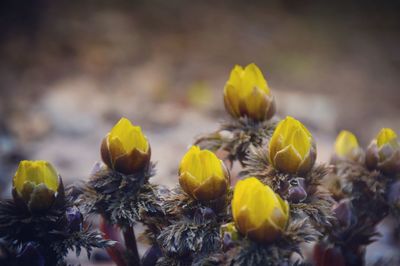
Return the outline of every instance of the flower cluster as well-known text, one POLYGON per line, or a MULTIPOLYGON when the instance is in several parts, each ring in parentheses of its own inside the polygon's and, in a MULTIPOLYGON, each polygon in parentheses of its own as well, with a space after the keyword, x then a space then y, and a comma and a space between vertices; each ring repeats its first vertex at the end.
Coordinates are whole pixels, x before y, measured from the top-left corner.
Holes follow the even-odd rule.
POLYGON ((367 150, 366 157, 366 163, 369 169, 378 169, 383 172, 387 174, 394 174, 400 172, 400 145, 398 140, 397 135, 392 129, 388 128, 383 128, 369 146, 367 150))
POLYGON ((377 235, 376 228, 377 224, 390 214, 394 216, 397 220, 400 214, 400 194, 398 188, 400 170, 399 166, 400 160, 399 154, 400 148, 396 133, 391 129, 383 127, 365 150, 361 147, 355 135, 348 131, 341 131, 336 140, 332 162, 335 166, 334 171, 327 179, 327 187, 337 202, 333 208, 334 215, 337 219, 330 234, 328 234, 317 244, 314 252, 317 265, 325 265, 334 252, 339 265, 364 265, 365 247, 376 240, 377 235))
POLYGON ((0 265, 66 265, 65 258, 69 250, 87 249, 89 254, 93 247, 104 248, 117 266, 140 265, 146 266, 189 265, 306 265, 312 260, 317 265, 364 265, 365 247, 377 237, 375 226, 390 214, 400 220, 400 147, 396 133, 388 128, 382 129, 365 151, 360 145, 355 135, 348 131, 342 131, 337 137, 330 166, 316 163, 317 149, 313 135, 302 122, 290 116, 281 120, 275 116, 276 105, 269 86, 260 69, 254 63, 243 67, 235 65, 223 90, 225 108, 230 117, 217 131, 199 138, 183 155, 177 168, 176 187, 169 189, 153 183, 150 178, 155 174, 155 165, 151 160, 151 149, 149 141, 139 126, 134 125, 126 118, 121 118, 106 135, 99 146, 102 163, 97 163, 88 180, 80 186, 65 191, 61 178, 54 167, 46 161, 21 161, 12 181, 12 200, 0 200, 0 265), (87 214, 95 214, 99 216, 101 234, 89 229, 83 218, 87 214), (143 256, 139 255, 137 243, 138 239, 145 239, 150 246, 143 256), (311 259, 303 249, 303 243, 317 242, 311 259), (138 238, 134 232, 137 222, 145 227, 144 233, 138 238), (238 161, 239 175, 231 175, 228 161, 231 167, 238 161), (300 254, 301 259, 295 260, 294 253, 300 254), (216 154, 227 154, 221 160, 216 154))
POLYGON ((157 265, 178 264, 182 261, 188 261, 193 264, 216 263, 231 265, 279 265, 285 262, 289 263, 293 251, 301 253, 300 244, 318 239, 320 233, 331 225, 333 201, 329 194, 320 189, 322 179, 329 170, 324 165, 315 167, 316 155, 316 146, 313 136, 301 122, 289 116, 282 120, 272 119, 275 112, 275 103, 263 74, 254 63, 245 67, 235 66, 224 88, 224 101, 226 110, 234 120, 214 133, 199 139, 195 143, 182 158, 178 173, 180 186, 170 192, 166 197, 166 214, 171 217, 171 222, 163 228, 156 242, 163 255, 158 261, 157 265), (230 177, 229 171, 212 151, 223 150, 229 155, 225 158, 233 162, 237 159, 242 164, 242 171, 239 177, 230 177), (227 138, 225 130, 232 132, 231 138, 227 138), (215 234, 221 235, 219 239, 214 238, 215 234), (235 186, 230 185, 238 179, 235 186))

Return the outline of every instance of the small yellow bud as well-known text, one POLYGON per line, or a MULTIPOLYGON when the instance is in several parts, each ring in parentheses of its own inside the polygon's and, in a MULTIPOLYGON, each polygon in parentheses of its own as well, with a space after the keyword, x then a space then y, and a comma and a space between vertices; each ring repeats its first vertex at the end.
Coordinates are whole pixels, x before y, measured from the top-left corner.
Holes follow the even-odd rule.
POLYGON ((285 230, 287 222, 289 218, 289 204, 285 201, 268 186, 263 184, 256 177, 250 177, 238 182, 235 187, 232 202, 232 213, 234 221, 240 233, 255 241, 264 243, 274 241, 285 230))
POLYGON ((378 134, 368 147, 366 155, 366 162, 367 166, 371 169, 378 169, 388 174, 396 173, 400 172, 400 145, 398 141, 397 135, 392 129, 388 128, 383 128, 378 134))
POLYGON ((303 174, 308 172, 314 165, 316 157, 316 150, 313 138, 311 134, 303 124, 294 118, 288 116, 283 120, 279 122, 269 142, 269 158, 272 165, 277 169, 283 172, 293 174, 303 174))
POLYGON ((134 126, 127 118, 121 118, 119 121, 106 136, 102 141, 101 150, 102 161, 110 168, 125 174, 131 174, 146 167, 150 160, 151 151, 150 146, 144 134, 139 126, 134 126))
POLYGON ((197 146, 192 146, 182 159, 180 163, 179 174, 179 182, 183 190, 188 194, 194 198, 201 201, 207 201, 216 199, 222 196, 227 192, 229 184, 229 175, 223 163, 215 154, 208 150, 202 150, 197 146))
POLYGON ((239 240, 239 234, 235 225, 234 222, 231 222, 220 226, 220 233, 223 237, 225 234, 229 234, 230 236, 230 240, 235 241, 239 240))
POLYGON ((260 121, 269 119, 275 114, 275 104, 266 80, 258 67, 254 64, 249 64, 243 70, 243 66, 236 65, 231 72, 230 77, 224 88, 224 101, 226 109, 233 118, 248 117, 256 121, 260 121))
POLYGON ((394 148, 395 148, 399 147, 398 138, 397 140, 397 135, 392 129, 388 128, 382 128, 380 132, 378 134, 376 138, 378 148, 382 148, 384 145, 388 145, 394 148))
POLYGON ((340 158, 346 158, 350 159, 356 157, 360 149, 356 136, 352 133, 350 131, 342 130, 338 135, 336 139, 335 146, 335 154, 340 158))
POLYGON ((56 171, 50 163, 46 161, 27 161, 25 160, 20 162, 19 166, 13 178, 13 192, 14 198, 21 199, 27 205, 30 210, 39 211, 48 209, 52 204, 54 202, 55 196, 60 184, 58 175, 56 171))

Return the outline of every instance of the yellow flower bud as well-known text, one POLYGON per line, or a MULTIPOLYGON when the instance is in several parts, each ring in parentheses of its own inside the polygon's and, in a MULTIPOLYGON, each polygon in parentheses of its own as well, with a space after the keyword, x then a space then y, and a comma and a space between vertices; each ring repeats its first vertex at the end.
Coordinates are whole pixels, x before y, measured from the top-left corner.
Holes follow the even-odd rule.
POLYGON ((382 148, 384 145, 388 145, 394 148, 398 148, 399 146, 398 140, 397 139, 397 135, 392 129, 388 128, 382 128, 380 132, 378 134, 376 138, 378 148, 382 148))
POLYGON ((201 201, 207 201, 216 199, 224 195, 227 191, 229 184, 229 175, 223 163, 215 154, 208 150, 202 150, 197 146, 192 146, 182 159, 180 163, 179 174, 179 182, 183 190, 192 197, 201 201))
POLYGON ((19 166, 13 178, 13 194, 15 199, 19 201, 22 200, 28 207, 31 211, 39 211, 48 209, 54 201, 55 195, 58 190, 60 183, 58 175, 56 171, 50 163, 46 161, 27 161, 25 160, 20 162, 19 166))
POLYGON ((358 141, 355 135, 349 131, 343 130, 338 134, 338 135, 336 139, 334 147, 335 149, 335 155, 339 157, 340 158, 351 159, 356 158, 360 151, 360 149, 358 141))
POLYGON ((229 234, 232 241, 236 241, 239 240, 239 234, 235 225, 234 222, 231 222, 220 226, 220 233, 223 237, 225 234, 229 234))
POLYGON ((278 124, 269 142, 269 158, 272 165, 277 169, 283 172, 291 174, 303 174, 308 172, 314 165, 316 157, 316 150, 314 141, 312 135, 302 123, 295 119, 288 116, 278 124))
POLYGON ((392 129, 388 128, 383 128, 378 134, 368 147, 366 157, 366 163, 369 168, 374 169, 379 169, 388 174, 396 173, 400 172, 400 145, 398 141, 397 135, 392 129))
POLYGON ((275 113, 275 104, 266 80, 258 67, 254 64, 250 64, 244 68, 242 66, 236 65, 231 72, 230 77, 224 88, 224 101, 226 109, 234 118, 238 118, 246 116, 256 121, 260 121, 270 119, 275 113))
POLYGON ((274 241, 285 230, 287 222, 289 218, 289 204, 285 201, 268 186, 263 184, 256 177, 250 177, 238 182, 235 187, 232 202, 232 213, 234 221, 240 233, 255 241, 264 243, 274 241))
POLYGON ((139 126, 134 126, 127 118, 121 118, 119 121, 106 136, 102 141, 101 150, 102 161, 110 168, 125 174, 131 174, 146 167, 149 164, 151 152, 150 146, 144 134, 139 126))

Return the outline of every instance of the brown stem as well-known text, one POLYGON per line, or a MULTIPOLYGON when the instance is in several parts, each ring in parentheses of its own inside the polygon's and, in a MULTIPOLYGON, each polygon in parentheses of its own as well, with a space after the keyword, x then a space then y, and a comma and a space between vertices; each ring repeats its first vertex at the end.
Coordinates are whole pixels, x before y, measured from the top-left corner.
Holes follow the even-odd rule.
POLYGON ((140 264, 140 259, 138 251, 136 239, 133 227, 129 227, 122 230, 123 231, 123 235, 125 242, 126 247, 129 252, 130 252, 129 261, 129 265, 132 266, 139 266, 140 264))
POLYGON ((118 266, 128 266, 128 265, 124 259, 124 249, 121 244, 121 242, 119 238, 117 228, 107 223, 107 222, 102 216, 100 219, 100 229, 104 234, 106 238, 112 240, 116 241, 116 244, 110 247, 106 248, 107 253, 108 253, 111 258, 116 264, 118 266))

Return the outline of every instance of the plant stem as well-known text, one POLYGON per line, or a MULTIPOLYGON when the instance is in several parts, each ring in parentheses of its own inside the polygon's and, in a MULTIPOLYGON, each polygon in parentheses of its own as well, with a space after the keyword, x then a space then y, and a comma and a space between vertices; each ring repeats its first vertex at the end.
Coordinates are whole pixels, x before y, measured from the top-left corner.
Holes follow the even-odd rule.
POLYGON ((140 259, 138 251, 136 239, 133 227, 129 227, 122 230, 123 231, 123 235, 125 242, 126 247, 128 251, 129 251, 131 256, 129 258, 129 265, 135 266, 139 266, 140 264, 140 259))
POLYGON ((124 250, 120 242, 120 238, 118 235, 119 233, 115 227, 107 223, 107 221, 102 217, 101 216, 100 223, 100 230, 104 233, 106 238, 116 241, 116 245, 107 248, 106 250, 109 255, 114 262, 115 262, 117 266, 128 266, 124 258, 124 250))

